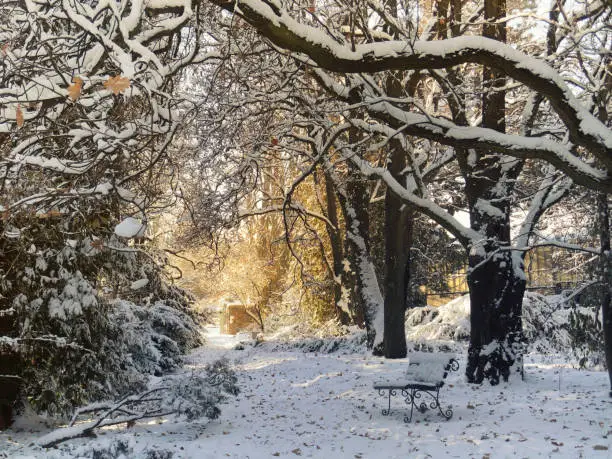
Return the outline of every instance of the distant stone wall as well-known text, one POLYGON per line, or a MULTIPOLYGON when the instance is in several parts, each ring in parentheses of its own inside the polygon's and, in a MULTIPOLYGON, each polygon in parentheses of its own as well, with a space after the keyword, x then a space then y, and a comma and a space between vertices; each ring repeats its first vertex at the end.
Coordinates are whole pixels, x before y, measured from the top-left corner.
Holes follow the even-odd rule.
POLYGON ((227 304, 222 311, 220 321, 220 332, 226 334, 234 335, 242 330, 251 329, 258 326, 257 322, 248 313, 245 305, 241 304, 227 304))

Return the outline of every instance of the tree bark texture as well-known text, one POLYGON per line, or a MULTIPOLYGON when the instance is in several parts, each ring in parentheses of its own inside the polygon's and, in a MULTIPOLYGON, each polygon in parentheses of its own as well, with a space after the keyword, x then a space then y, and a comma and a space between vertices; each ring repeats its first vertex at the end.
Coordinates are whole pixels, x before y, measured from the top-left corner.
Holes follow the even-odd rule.
MULTIPOLYGON (((387 188, 385 199, 385 224, 384 233, 385 243, 384 310, 384 355, 388 358, 406 358, 407 350, 405 328, 405 314, 407 306, 407 292, 409 276, 408 255, 410 249, 411 229, 409 223, 410 212, 401 199, 387 188)), ((406 154, 400 144, 392 141, 388 168, 395 179, 402 183, 405 179, 402 174, 406 166, 406 154)))
POLYGON ((354 322, 361 327, 365 327, 368 332, 368 336, 373 332, 368 311, 368 302, 365 297, 361 259, 368 256, 369 245, 367 229, 369 225, 368 207, 369 195, 365 181, 359 177, 351 176, 346 185, 346 200, 343 207, 346 227, 345 252, 350 268, 342 271, 344 278, 342 285, 346 284, 350 292, 350 301, 354 322), (350 207, 346 204, 350 203, 350 207))
MULTIPOLYGON (((461 162, 463 166, 470 214, 471 227, 482 235, 482 241, 473 241, 468 254, 468 281, 471 305, 471 333, 466 374, 468 382, 481 383, 485 378, 496 385, 502 377, 506 381, 515 362, 522 363, 522 303, 526 285, 522 255, 506 250, 510 244, 510 198, 514 182, 522 167, 520 161, 508 168, 507 159, 494 152, 470 150, 461 162)), ((483 70, 483 91, 482 112, 483 126, 505 133, 505 79, 502 73, 486 66, 483 70)), ((496 22, 506 13, 505 0, 486 0, 485 5, 485 19, 490 22, 483 25, 483 36, 506 42, 505 24, 496 22)))
POLYGON ((373 263, 369 254, 370 246, 368 231, 369 225, 369 193, 366 181, 353 170, 354 166, 349 165, 349 175, 346 185, 345 195, 339 195, 345 221, 346 232, 344 243, 347 267, 342 269, 342 284, 348 299, 355 323, 366 328, 367 341, 368 347, 372 348, 376 340, 377 333, 382 333, 375 324, 377 316, 382 305, 382 298, 376 277, 373 263))
POLYGON ((601 294, 602 323, 606 362, 610 383, 610 390, 609 394, 612 398, 612 313, 611 309, 612 293, 612 259, 610 237, 610 220, 608 200, 608 196, 603 193, 599 193, 597 198, 598 206, 598 212, 601 252, 600 258, 601 294))
POLYGON ((348 325, 352 321, 348 311, 344 310, 341 306, 343 287, 345 284, 343 277, 343 267, 344 249, 340 229, 338 215, 336 191, 334 187, 332 179, 328 173, 322 174, 325 186, 326 199, 326 215, 333 227, 326 225, 326 228, 330 243, 332 255, 332 264, 334 280, 334 301, 337 317, 343 325, 348 325))

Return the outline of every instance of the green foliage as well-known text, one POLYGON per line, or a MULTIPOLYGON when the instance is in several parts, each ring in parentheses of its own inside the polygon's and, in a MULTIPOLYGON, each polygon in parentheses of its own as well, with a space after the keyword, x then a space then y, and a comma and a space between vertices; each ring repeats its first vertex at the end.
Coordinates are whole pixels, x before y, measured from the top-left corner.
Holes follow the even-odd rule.
POLYGON ((71 317, 69 321, 64 320, 55 325, 81 330, 80 334, 69 334, 65 336, 49 335, 45 338, 32 339, 31 345, 21 344, 19 348, 22 358, 23 393, 27 395, 29 403, 35 410, 53 416, 67 416, 77 406, 96 400, 113 398, 144 389, 149 375, 154 374, 159 376, 180 366, 182 354, 202 342, 195 321, 184 313, 161 302, 148 306, 141 306, 125 301, 120 301, 93 310, 91 314, 71 317))
MULTIPOLYGON (((18 238, 0 238, 0 250, 9 257, 0 258, 0 271, 4 275, 0 287, 2 307, 6 311, 1 352, 3 359, 2 374, 19 375, 21 395, 36 411, 59 417, 67 415, 76 407, 90 401, 111 398, 142 389, 149 374, 161 375, 178 367, 181 355, 201 342, 195 318, 189 311, 191 299, 185 292, 169 284, 163 272, 164 258, 156 260, 154 252, 129 247, 112 234, 111 219, 90 229, 82 219, 69 220, 63 217, 39 219, 34 217, 17 216, 11 221, 23 224, 18 238), (144 278, 148 280, 147 288, 131 289, 132 282, 144 278), (131 298, 133 302, 121 300, 116 297, 131 298)), ((97 202, 101 209, 109 209, 111 202, 97 202)))

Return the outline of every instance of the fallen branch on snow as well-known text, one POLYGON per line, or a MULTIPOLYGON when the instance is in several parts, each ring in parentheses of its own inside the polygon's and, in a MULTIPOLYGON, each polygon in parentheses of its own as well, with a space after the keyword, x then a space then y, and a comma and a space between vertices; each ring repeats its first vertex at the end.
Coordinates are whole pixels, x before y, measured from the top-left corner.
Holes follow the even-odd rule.
POLYGON ((51 432, 39 439, 36 443, 45 448, 49 448, 71 439, 96 436, 95 429, 121 424, 129 425, 143 419, 173 415, 184 416, 189 420, 205 417, 212 419, 219 417, 220 411, 217 405, 226 398, 226 394, 236 395, 238 391, 235 374, 222 360, 208 366, 206 375, 172 376, 166 378, 157 386, 135 395, 129 395, 116 402, 103 402, 87 405, 76 410, 68 426, 51 432), (95 419, 83 422, 77 422, 84 416, 95 417, 95 419))

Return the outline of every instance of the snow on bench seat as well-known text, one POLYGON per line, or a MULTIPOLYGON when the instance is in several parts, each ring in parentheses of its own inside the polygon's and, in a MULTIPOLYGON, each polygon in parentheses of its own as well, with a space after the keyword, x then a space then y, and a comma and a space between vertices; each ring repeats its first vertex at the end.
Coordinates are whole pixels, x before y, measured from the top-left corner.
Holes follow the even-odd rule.
POLYGON ((380 395, 388 397, 388 407, 382 410, 382 415, 388 415, 390 411, 391 397, 397 395, 398 391, 404 396, 406 403, 410 404, 410 415, 404 418, 405 422, 411 422, 414 407, 423 412, 429 408, 438 409, 440 414, 447 419, 452 418, 452 410, 449 408, 443 412, 439 402, 439 392, 449 371, 457 371, 459 367, 458 363, 453 354, 414 352, 409 354, 409 364, 404 377, 395 377, 379 381, 374 384, 374 389, 378 391, 380 395), (428 405, 420 400, 424 394, 432 399, 428 405))

